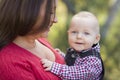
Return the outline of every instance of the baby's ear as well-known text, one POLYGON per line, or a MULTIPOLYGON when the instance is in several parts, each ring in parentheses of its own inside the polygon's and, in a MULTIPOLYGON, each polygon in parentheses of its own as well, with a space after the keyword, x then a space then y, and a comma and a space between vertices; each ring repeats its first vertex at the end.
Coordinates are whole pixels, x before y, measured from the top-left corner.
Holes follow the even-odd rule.
POLYGON ((95 38, 94 44, 98 43, 100 39, 100 34, 99 34, 97 35, 96 36, 96 40, 95 38))

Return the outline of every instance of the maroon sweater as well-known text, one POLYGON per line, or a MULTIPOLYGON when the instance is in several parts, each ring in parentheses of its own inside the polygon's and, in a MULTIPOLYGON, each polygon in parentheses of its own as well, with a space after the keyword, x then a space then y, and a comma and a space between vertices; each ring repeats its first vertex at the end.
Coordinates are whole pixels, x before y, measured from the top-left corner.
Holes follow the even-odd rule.
MULTIPOLYGON (((3 48, 0 52, 0 80, 60 80, 60 78, 50 72, 48 72, 44 71, 43 66, 42 68, 42 63, 40 62, 40 58, 39 58, 33 54, 26 50, 13 43, 10 43, 10 44, 3 48)), ((50 45, 45 39, 40 39, 39 41, 42 43, 54 52, 56 58, 55 62, 57 62, 63 64, 64 64, 64 60, 50 45)))

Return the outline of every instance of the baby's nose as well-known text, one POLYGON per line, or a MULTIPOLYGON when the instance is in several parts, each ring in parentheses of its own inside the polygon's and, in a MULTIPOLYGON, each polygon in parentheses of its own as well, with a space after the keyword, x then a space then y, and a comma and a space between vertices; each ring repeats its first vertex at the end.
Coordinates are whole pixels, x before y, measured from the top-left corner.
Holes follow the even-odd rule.
POLYGON ((83 37, 82 33, 78 33, 77 36, 77 38, 82 38, 83 37))

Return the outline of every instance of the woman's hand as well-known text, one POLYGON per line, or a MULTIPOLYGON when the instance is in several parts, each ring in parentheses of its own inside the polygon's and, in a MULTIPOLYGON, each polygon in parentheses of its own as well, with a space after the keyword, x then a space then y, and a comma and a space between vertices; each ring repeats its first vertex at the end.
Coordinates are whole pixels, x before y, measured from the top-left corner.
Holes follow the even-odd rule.
POLYGON ((45 69, 45 71, 50 71, 52 67, 53 62, 47 59, 41 59, 41 63, 42 61, 43 66, 45 69))

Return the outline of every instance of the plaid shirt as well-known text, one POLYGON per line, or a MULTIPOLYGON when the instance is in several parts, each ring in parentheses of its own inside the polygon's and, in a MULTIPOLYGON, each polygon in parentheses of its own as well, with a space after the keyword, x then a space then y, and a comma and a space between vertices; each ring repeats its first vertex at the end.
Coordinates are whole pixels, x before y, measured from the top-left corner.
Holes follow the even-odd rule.
MULTIPOLYGON (((73 66, 62 65, 58 63, 54 62, 51 69, 51 72, 59 76, 59 78, 60 76, 62 80, 99 80, 99 76, 102 71, 102 66, 101 61, 98 57, 92 56, 87 56, 83 58, 77 57, 73 66)), ((100 49, 99 44, 96 46, 92 48, 97 49, 95 50, 100 51, 100 49)))

